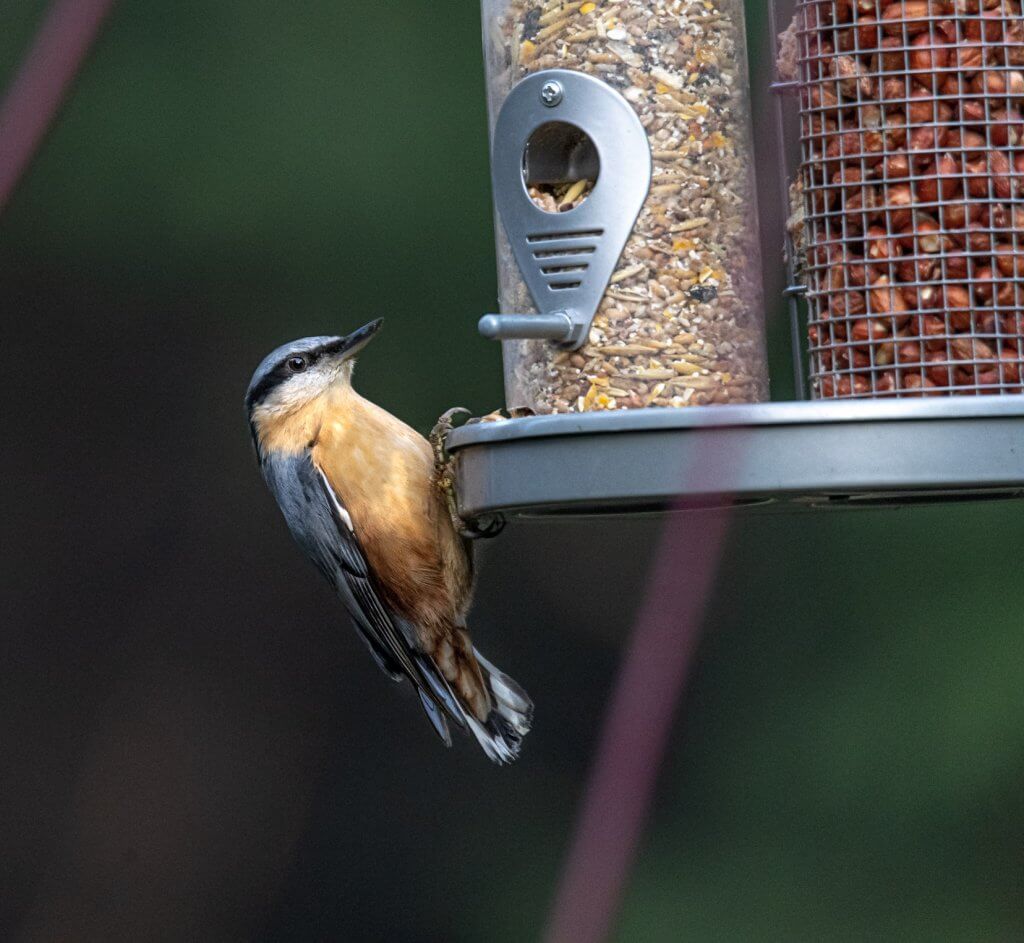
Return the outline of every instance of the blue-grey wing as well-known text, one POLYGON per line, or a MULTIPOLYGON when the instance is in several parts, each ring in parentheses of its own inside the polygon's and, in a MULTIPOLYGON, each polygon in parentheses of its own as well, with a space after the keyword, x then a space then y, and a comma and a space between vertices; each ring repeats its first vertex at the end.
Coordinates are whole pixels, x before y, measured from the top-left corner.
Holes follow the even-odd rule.
POLYGON ((363 553, 348 512, 325 476, 308 455, 278 456, 272 454, 264 457, 262 464, 264 476, 282 511, 293 537, 337 590, 379 666, 394 679, 409 678, 417 688, 432 723, 447 742, 448 738, 441 711, 431 710, 433 700, 441 705, 457 723, 462 723, 462 711, 447 685, 431 661, 420 650, 413 627, 386 607, 375 589, 373 573, 363 553))
POLYGON ((411 661, 392 637, 398 633, 371 585, 369 567, 348 522, 340 529, 338 516, 322 483, 320 474, 307 455, 281 457, 270 455, 263 462, 264 476, 282 511, 293 537, 340 594, 376 660, 384 671, 396 679, 414 671, 411 661))

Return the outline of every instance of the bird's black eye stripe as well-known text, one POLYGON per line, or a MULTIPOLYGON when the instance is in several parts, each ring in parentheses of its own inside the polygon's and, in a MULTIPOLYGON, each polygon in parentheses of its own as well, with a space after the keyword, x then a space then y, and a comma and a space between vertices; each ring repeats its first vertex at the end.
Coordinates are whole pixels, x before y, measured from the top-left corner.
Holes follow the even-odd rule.
POLYGON ((254 406, 263 401, 270 392, 296 374, 304 372, 317 363, 322 357, 332 355, 340 350, 345 339, 340 339, 315 349, 291 354, 276 364, 249 393, 246 399, 246 407, 251 410, 254 406))
POLYGON ((257 386, 251 390, 245 403, 249 409, 264 400, 269 393, 297 373, 303 372, 319 359, 319 351, 300 354, 293 354, 282 361, 271 371, 267 374, 257 386))

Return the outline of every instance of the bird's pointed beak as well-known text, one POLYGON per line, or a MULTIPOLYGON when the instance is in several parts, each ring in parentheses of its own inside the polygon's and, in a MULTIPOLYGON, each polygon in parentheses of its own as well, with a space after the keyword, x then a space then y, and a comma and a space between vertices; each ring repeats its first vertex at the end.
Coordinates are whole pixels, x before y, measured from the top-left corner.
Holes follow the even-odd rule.
POLYGON ((372 321, 343 338, 337 347, 336 354, 345 360, 352 358, 367 345, 383 325, 383 319, 379 318, 372 321))

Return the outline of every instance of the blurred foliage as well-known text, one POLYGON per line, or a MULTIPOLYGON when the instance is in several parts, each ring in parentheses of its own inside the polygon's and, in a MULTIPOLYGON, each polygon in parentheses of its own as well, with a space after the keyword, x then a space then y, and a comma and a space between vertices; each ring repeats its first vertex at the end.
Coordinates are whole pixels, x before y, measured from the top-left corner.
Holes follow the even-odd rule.
MULTIPOLYGON (((409 701, 387 688, 288 539, 255 471, 239 403, 251 369, 270 347, 298 335, 343 331, 383 314, 389 329, 363 359, 359 388, 422 429, 454 402, 483 412, 501 402, 499 351, 476 336, 474 322, 496 296, 477 4, 137 0, 120 4, 48 144, 0 222, 0 276, 5 286, 4 456, 6 679, 0 705, 7 842, 0 872, 0 936, 30 939, 312 939, 519 942, 537 937, 569 834, 615 662, 657 547, 658 523, 634 520, 522 523, 484 549, 474 626, 482 648, 532 690, 539 718, 522 763, 492 771, 465 742, 445 754, 409 701)), ((623 940, 1007 940, 1024 936, 1024 720, 1020 504, 976 504, 900 510, 738 516, 619 937, 623 940)), ((9 78, 46 5, 36 0, 0 0, 0 77, 9 78)), ((788 394, 788 330, 780 304, 770 312, 776 396, 788 394)), ((770 285, 779 286, 778 213, 762 210, 770 285)), ((752 46, 763 77, 768 37, 761 4, 750 4, 752 46)), ((770 115, 764 78, 753 83, 759 130, 770 115)), ((776 187, 764 160, 761 189, 776 187)))

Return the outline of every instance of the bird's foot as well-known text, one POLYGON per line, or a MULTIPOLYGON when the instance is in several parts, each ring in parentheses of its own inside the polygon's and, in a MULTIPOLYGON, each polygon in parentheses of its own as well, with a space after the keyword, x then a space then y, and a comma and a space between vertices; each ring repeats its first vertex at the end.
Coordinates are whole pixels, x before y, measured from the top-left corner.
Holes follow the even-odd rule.
POLYGON ((444 498, 454 528, 464 539, 471 540, 488 538, 496 536, 504 529, 504 520, 499 517, 470 521, 463 520, 458 511, 455 489, 455 478, 454 461, 447 451, 446 442, 447 436, 455 426, 455 419, 462 415, 471 416, 470 411, 464 408, 456 407, 445 412, 438 420, 431 432, 429 438, 434 454, 434 482, 444 498))
POLYGON ((429 435, 429 440, 433 449, 435 461, 435 475, 440 481, 440 473, 449 468, 450 458, 446 446, 447 435, 455 428, 455 419, 462 415, 472 417, 471 411, 463 407, 455 407, 448 410, 440 416, 429 435))

